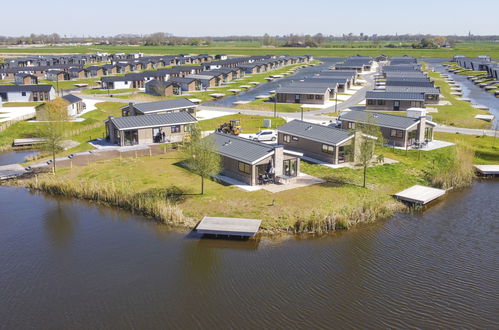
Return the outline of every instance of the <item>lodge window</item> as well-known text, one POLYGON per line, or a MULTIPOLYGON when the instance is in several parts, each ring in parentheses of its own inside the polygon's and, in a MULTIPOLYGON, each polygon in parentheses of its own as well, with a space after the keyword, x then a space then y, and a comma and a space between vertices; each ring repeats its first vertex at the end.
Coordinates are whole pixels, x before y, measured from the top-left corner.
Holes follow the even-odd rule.
POLYGON ((420 104, 420 102, 415 101, 411 101, 411 107, 418 107, 420 104))
POLYGON ((335 150, 334 146, 323 144, 322 145, 322 152, 329 154, 335 155, 334 154, 335 150))
POLYGON ((284 134, 283 137, 284 142, 285 142, 289 143, 291 140, 291 136, 287 134, 284 134))
POLYGON ((250 174, 251 170, 251 166, 248 164, 241 162, 239 162, 238 165, 239 171, 247 174, 250 174))
POLYGON ((394 129, 391 129, 390 134, 391 138, 392 137, 402 138, 403 136, 403 131, 394 129))
POLYGON ((378 105, 385 105, 385 100, 379 100, 377 101, 378 105))
POLYGON ((321 95, 315 95, 315 99, 320 100, 324 97, 321 95))
POLYGON ((294 141, 298 141, 299 140, 298 137, 294 136, 292 136, 292 140, 294 141))
POLYGON ((355 122, 348 122, 348 126, 347 124, 348 129, 355 129, 355 122))
POLYGON ((22 92, 21 94, 22 96, 26 96, 26 92, 22 92))
POLYGON ((373 100, 369 99, 368 101, 367 99, 367 104, 370 105, 375 105, 375 100, 373 100))
POLYGON ((314 95, 312 95, 308 94, 307 97, 307 99, 314 99, 314 95))
POLYGON ((181 131, 181 125, 175 125, 171 126, 171 133, 180 133, 181 131))

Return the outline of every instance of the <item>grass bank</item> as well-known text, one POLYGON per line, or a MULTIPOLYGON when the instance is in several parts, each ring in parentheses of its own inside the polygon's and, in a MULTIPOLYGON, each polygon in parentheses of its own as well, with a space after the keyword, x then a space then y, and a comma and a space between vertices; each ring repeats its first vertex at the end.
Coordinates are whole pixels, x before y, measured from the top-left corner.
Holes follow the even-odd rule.
MULTIPOLYGON (((218 216, 256 218, 262 219, 262 230, 268 233, 286 232, 291 233, 319 233, 330 230, 347 228, 358 223, 374 221, 391 215, 395 212, 405 209, 403 205, 392 198, 393 194, 415 184, 429 185, 438 176, 428 170, 439 158, 448 157, 455 151, 455 146, 428 152, 408 151, 383 147, 378 150, 386 156, 399 161, 398 163, 381 165, 368 169, 368 189, 362 188, 362 170, 351 168, 334 169, 302 161, 301 172, 322 178, 325 182, 321 184, 274 193, 263 190, 248 192, 211 180, 205 181, 206 194, 200 195, 200 178, 179 165, 183 159, 180 151, 170 151, 166 154, 136 158, 113 159, 94 162, 87 166, 59 169, 57 176, 42 173, 37 180, 27 179, 19 181, 21 185, 59 195, 93 200, 120 207, 155 218, 159 221, 191 228, 204 216, 218 216), (168 191, 177 192, 171 195, 168 191), (180 191, 182 198, 178 198, 180 191)), ((492 137, 468 137, 462 140, 458 134, 454 140, 460 145, 474 145, 475 156, 470 161, 482 164, 484 159, 491 163, 499 162, 499 156, 492 137)))

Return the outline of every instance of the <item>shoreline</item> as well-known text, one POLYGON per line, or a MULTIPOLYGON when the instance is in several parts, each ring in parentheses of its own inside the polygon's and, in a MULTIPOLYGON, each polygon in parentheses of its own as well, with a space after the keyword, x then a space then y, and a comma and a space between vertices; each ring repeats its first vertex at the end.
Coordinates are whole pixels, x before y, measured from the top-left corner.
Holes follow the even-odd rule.
MULTIPOLYGON (((107 194, 102 191, 95 190, 87 192, 69 188, 69 185, 48 184, 44 182, 34 184, 31 179, 17 178, 6 182, 0 186, 22 188, 32 193, 41 193, 49 196, 63 198, 70 200, 82 201, 113 208, 128 212, 133 215, 138 215, 158 224, 168 225, 174 231, 194 231, 200 219, 195 219, 183 214, 183 209, 178 205, 148 197, 132 199, 118 198, 113 194, 107 194)), ((368 224, 387 219, 400 212, 409 212, 412 208, 394 199, 382 205, 363 204, 361 208, 343 209, 322 219, 317 217, 306 220, 298 216, 293 219, 294 226, 289 226, 284 223, 278 224, 262 219, 262 226, 255 237, 273 238, 278 236, 287 235, 294 237, 304 235, 316 237, 350 229, 363 224, 368 224)))

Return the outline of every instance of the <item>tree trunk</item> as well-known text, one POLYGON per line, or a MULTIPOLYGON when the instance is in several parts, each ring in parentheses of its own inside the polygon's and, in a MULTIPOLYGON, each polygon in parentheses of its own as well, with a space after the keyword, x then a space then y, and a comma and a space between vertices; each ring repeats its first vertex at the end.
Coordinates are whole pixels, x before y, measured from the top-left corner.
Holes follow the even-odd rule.
POLYGON ((204 192, 204 178, 205 177, 201 176, 201 193, 203 196, 204 192))
POLYGON ((363 187, 366 188, 366 181, 367 169, 367 165, 364 166, 364 170, 363 173, 364 171, 363 182, 363 187))

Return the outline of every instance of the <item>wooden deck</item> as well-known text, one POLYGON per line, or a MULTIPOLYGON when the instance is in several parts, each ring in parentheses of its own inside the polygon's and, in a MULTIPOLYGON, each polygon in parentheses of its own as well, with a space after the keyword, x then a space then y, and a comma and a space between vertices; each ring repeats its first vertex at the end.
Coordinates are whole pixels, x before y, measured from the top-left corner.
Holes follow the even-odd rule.
POLYGON ((39 144, 41 144, 45 141, 44 140, 43 138, 22 138, 20 139, 15 139, 13 142, 13 147, 18 147, 31 146, 39 144))
POLYGON ((474 166, 479 173, 483 175, 499 175, 499 165, 476 165, 474 166))
POLYGON ((232 236, 241 236, 250 237, 255 235, 259 229, 262 220, 252 219, 234 218, 212 217, 207 217, 205 216, 200 222, 196 228, 196 231, 201 234, 225 235, 232 236))
POLYGON ((446 193, 445 190, 429 187, 419 185, 415 185, 398 193, 394 195, 397 199, 408 202, 417 204, 421 204, 423 205, 428 203, 440 197, 446 193))
POLYGON ((0 180, 4 180, 16 177, 26 173, 26 172, 25 168, 18 164, 10 164, 12 165, 8 165, 0 166, 0 180))

